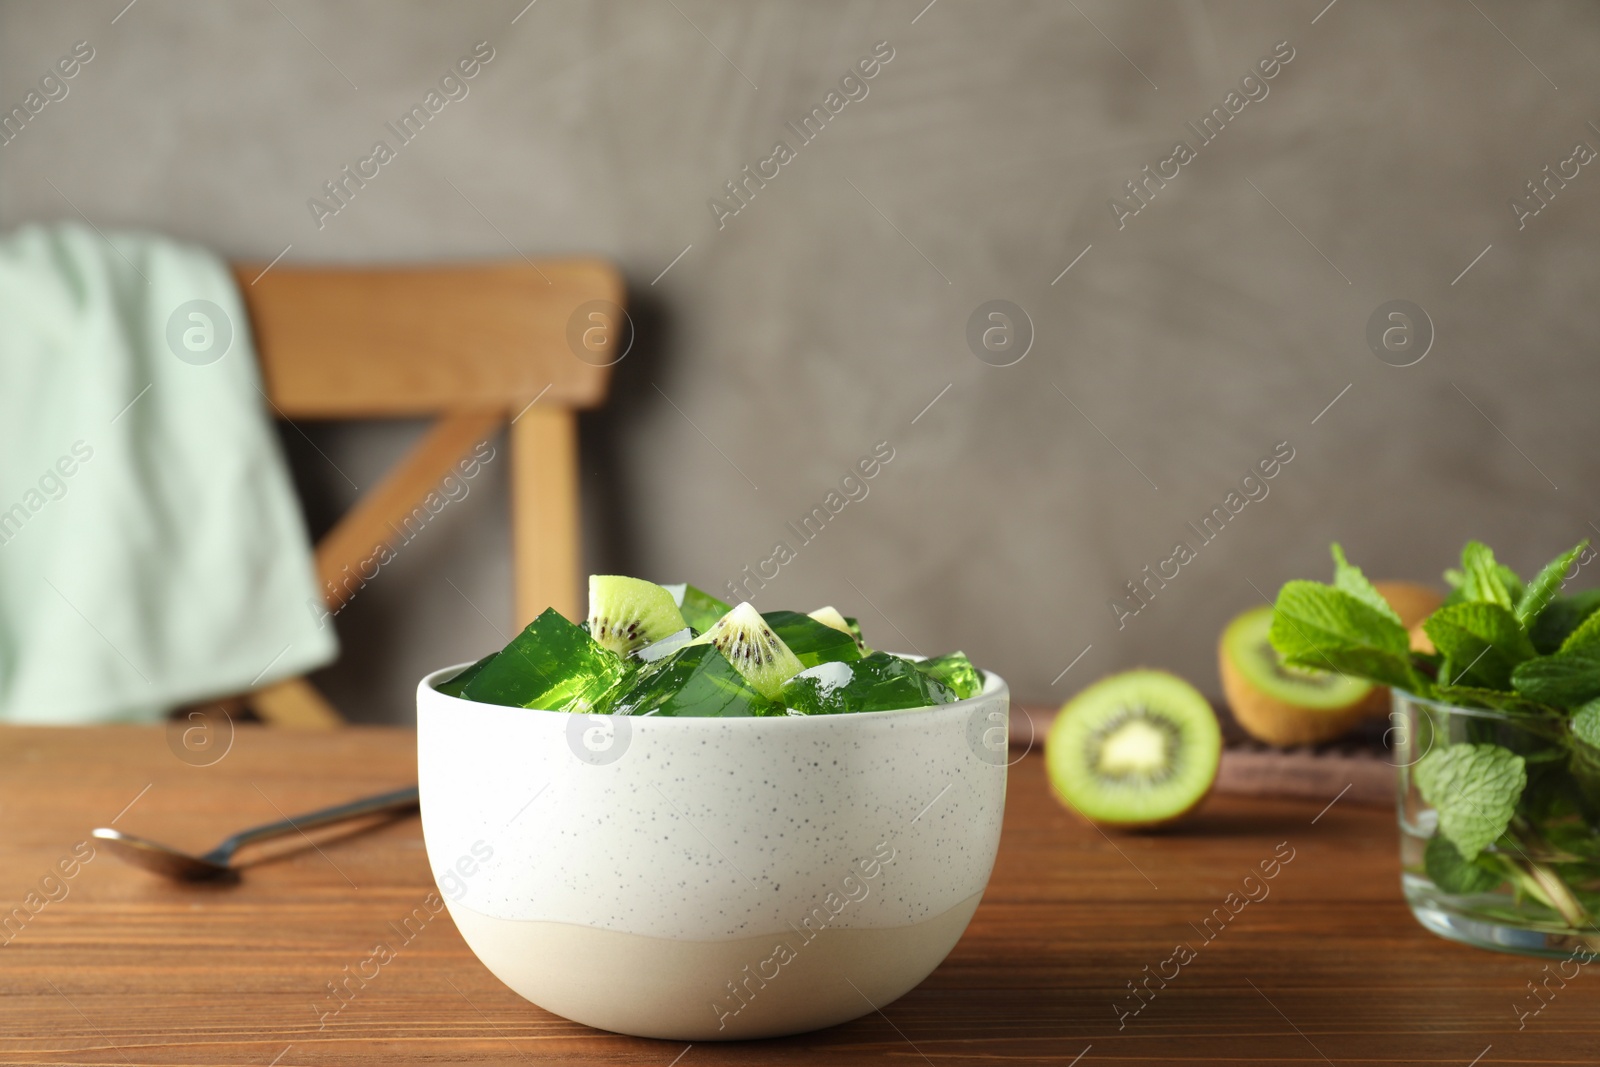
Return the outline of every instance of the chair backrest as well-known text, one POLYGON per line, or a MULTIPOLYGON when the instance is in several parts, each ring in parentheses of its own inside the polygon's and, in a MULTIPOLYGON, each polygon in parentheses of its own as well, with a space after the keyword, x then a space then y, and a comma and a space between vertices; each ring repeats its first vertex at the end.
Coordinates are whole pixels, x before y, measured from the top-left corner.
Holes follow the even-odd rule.
MULTIPOLYGON (((508 420, 516 628, 550 605, 574 619, 581 608, 576 410, 598 406, 606 396, 613 345, 632 336, 618 317, 624 300, 623 280, 613 266, 599 260, 554 260, 389 268, 306 267, 242 263, 233 267, 251 320, 268 399, 285 419, 354 419, 438 415, 431 430, 316 546, 317 570, 331 611, 359 589, 359 568, 396 535, 443 478, 508 420)), ((334 725, 341 719, 308 682, 296 679, 259 690, 245 698, 267 720, 307 727, 334 725)))
POLYGON ((578 307, 595 300, 622 305, 623 285, 615 268, 600 260, 572 260, 396 268, 318 268, 279 266, 262 273, 259 265, 241 264, 234 268, 249 312, 269 395, 286 418, 350 418, 406 416, 466 410, 515 410, 546 390, 542 403, 568 409, 595 407, 605 398, 608 369, 576 358, 567 341, 569 322, 578 307))

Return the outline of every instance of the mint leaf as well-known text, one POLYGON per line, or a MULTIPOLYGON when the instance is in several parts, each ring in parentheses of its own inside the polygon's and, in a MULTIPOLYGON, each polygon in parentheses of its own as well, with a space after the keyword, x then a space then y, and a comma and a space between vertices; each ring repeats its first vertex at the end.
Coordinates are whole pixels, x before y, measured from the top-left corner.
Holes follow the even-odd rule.
POLYGON ((1462 565, 1463 579, 1459 587, 1464 601, 1496 604, 1508 610, 1512 609, 1515 597, 1520 595, 1520 581, 1514 573, 1496 562, 1492 550, 1486 545, 1477 541, 1468 541, 1462 552, 1462 565), (1514 593, 1510 586, 1513 582, 1517 587, 1514 593))
POLYGON ((1575 710, 1570 721, 1569 728, 1574 737, 1593 748, 1600 749, 1600 700, 1591 700, 1575 710))
POLYGON ((1276 603, 1268 641, 1292 665, 1333 671, 1417 692, 1425 683, 1410 665, 1408 634, 1390 612, 1383 612, 1347 592, 1310 581, 1290 581, 1281 588, 1276 603))
POLYGON ((1348 563, 1341 546, 1334 542, 1330 547, 1335 564, 1334 588, 1349 594, 1390 617, 1397 623, 1401 621, 1399 615, 1375 588, 1359 568, 1348 563))
POLYGON ((1506 830, 1527 780, 1523 758, 1496 744, 1462 744, 1431 750, 1413 769, 1413 777, 1425 801, 1437 810, 1439 830, 1454 846, 1464 860, 1473 860, 1506 830))
POLYGON ((1484 861, 1468 861, 1445 836, 1437 834, 1428 840, 1424 852, 1424 871, 1435 886, 1447 893, 1468 894, 1488 892, 1504 881, 1504 874, 1480 864, 1484 861))
POLYGON ((1530 638, 1536 650, 1543 655, 1553 654, 1581 624, 1600 607, 1600 589, 1590 589, 1568 596, 1557 596, 1537 615, 1529 629, 1530 638))
POLYGON ((1534 658, 1535 651, 1512 611, 1498 603, 1466 602, 1440 608, 1423 623, 1424 630, 1445 659, 1438 679, 1442 685, 1465 684, 1482 688, 1503 690, 1509 688, 1512 671, 1519 663, 1534 658))
POLYGON ((1559 649, 1560 654, 1574 653, 1600 654, 1600 613, 1591 613, 1564 639, 1559 649))
POLYGON ((1544 610, 1559 590, 1572 563, 1589 544, 1588 539, 1584 539, 1578 545, 1549 562, 1524 589, 1514 609, 1518 621, 1526 626, 1544 610))
POLYGON ((1518 665, 1512 673, 1511 680, 1516 692, 1532 700, 1561 707, 1571 707, 1600 696, 1600 655, 1577 652, 1562 652, 1552 656, 1532 659, 1518 665))
POLYGON ((1524 585, 1517 573, 1511 568, 1502 564, 1497 564, 1496 569, 1499 579, 1509 598, 1514 603, 1519 600, 1524 589, 1524 585))

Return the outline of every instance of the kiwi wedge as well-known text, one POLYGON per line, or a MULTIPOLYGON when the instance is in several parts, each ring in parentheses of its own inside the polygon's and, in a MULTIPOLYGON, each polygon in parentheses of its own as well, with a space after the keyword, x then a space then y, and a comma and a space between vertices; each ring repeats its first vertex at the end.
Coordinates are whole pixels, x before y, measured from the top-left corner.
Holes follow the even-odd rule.
POLYGON ((859 624, 855 619, 843 616, 835 607, 828 605, 808 613, 811 618, 832 628, 851 635, 863 656, 870 651, 865 645, 859 624))
POLYGON ((742 677, 755 689, 769 699, 777 700, 784 683, 804 669, 804 665, 753 606, 743 601, 717 620, 694 644, 706 643, 715 646, 742 677))
POLYGON ((1090 821, 1100 825, 1134 828, 1161 824, 1181 817, 1202 801, 1215 781, 1221 754, 1221 729, 1207 700, 1188 683, 1168 672, 1140 669, 1109 676, 1083 690, 1065 704, 1047 736, 1045 749, 1047 773, 1058 799, 1090 821))
POLYGON ((672 594, 663 587, 641 579, 623 576, 591 575, 589 579, 589 613, 586 627, 594 641, 620 656, 626 656, 647 645, 665 638, 685 628, 687 624, 672 594))
POLYGON ((1374 712, 1374 685, 1365 680, 1330 672, 1286 665, 1267 638, 1273 615, 1272 605, 1262 605, 1237 616, 1225 629, 1219 642, 1219 665, 1224 693, 1236 720, 1252 736, 1269 744, 1285 747, 1316 743, 1341 736, 1374 712))

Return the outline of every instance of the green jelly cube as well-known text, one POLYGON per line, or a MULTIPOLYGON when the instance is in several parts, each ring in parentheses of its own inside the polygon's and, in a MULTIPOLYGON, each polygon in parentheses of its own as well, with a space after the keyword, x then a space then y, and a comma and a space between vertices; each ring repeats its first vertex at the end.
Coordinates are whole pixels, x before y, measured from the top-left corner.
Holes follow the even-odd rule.
POLYGON ((947 703, 957 699, 953 690, 912 663, 881 651, 854 662, 829 662, 803 671, 785 684, 780 695, 787 707, 806 714, 830 714, 915 708, 947 703))
POLYGON ((588 711, 598 699, 621 680, 626 670, 620 658, 591 639, 585 632, 552 609, 547 609, 495 656, 490 659, 465 686, 461 696, 478 702, 561 711, 588 711))
POLYGON ((711 644, 698 644, 684 647, 640 668, 608 695, 606 711, 620 715, 678 717, 757 717, 783 714, 784 709, 752 688, 725 657, 711 644))
POLYGON ((435 688, 440 693, 454 697, 462 697, 466 686, 473 680, 498 653, 490 653, 447 681, 439 683, 435 688))
POLYGON ((673 596, 686 623, 694 629, 697 634, 703 633, 731 609, 731 605, 691 585, 685 583, 664 586, 673 596))
POLYGON ((966 699, 976 695, 983 689, 984 678, 963 652, 957 652, 920 661, 916 665, 955 692, 958 699, 966 699))
POLYGON ((861 652, 853 636, 822 623, 806 615, 790 611, 775 611, 762 614, 762 618, 780 639, 791 649, 806 668, 829 662, 860 660, 861 652))

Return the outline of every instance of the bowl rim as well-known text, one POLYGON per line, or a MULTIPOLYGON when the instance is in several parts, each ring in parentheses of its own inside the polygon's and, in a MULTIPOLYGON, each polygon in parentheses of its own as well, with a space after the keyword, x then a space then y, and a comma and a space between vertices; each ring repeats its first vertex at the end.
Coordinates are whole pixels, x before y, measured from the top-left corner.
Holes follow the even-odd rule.
POLYGON ((605 718, 624 718, 635 724, 652 723, 647 729, 706 729, 709 723, 724 729, 795 729, 798 722, 819 723, 841 723, 876 721, 891 717, 922 713, 948 713, 955 709, 970 710, 999 696, 1010 702, 1009 686, 1001 676, 983 669, 984 687, 974 696, 944 704, 874 711, 819 715, 742 717, 684 716, 660 717, 652 715, 634 716, 616 716, 600 713, 578 713, 486 703, 448 695, 438 691, 436 685, 472 665, 476 660, 469 661, 432 671, 418 682, 419 699, 425 691, 434 699, 477 708, 565 717, 575 714, 589 714, 605 718))

